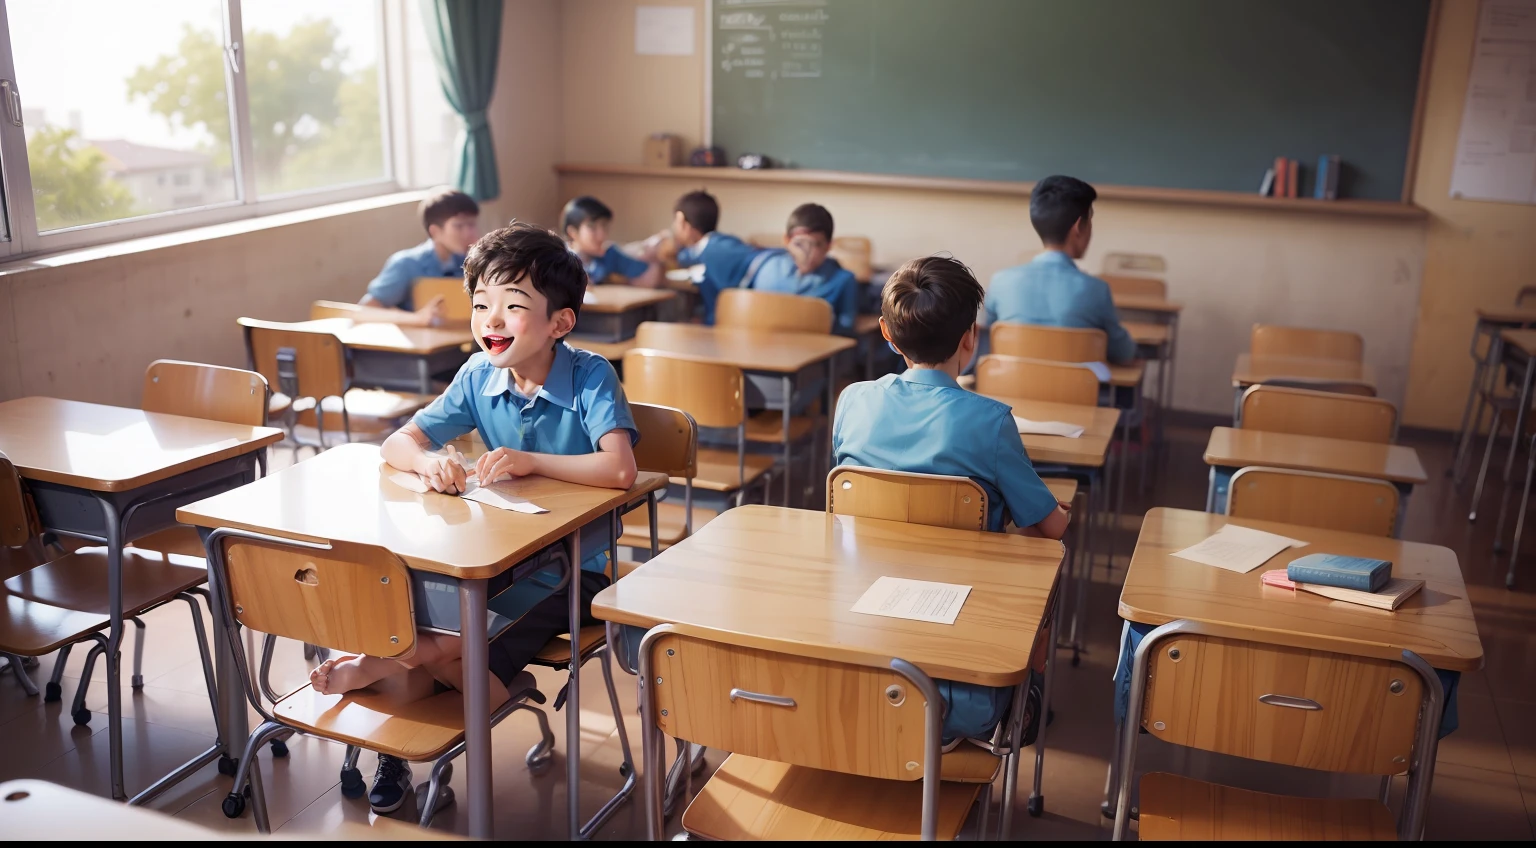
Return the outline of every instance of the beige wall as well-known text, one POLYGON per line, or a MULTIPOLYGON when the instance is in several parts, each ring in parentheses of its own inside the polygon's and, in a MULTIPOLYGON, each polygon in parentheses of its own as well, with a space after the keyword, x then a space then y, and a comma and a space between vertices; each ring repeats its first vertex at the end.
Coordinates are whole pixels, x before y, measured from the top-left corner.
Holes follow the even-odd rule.
POLYGON ((1427 100, 1414 202, 1429 211, 1424 276, 1411 361, 1411 379, 1404 412, 1407 423, 1450 429, 1459 425, 1471 377, 1472 362, 1467 353, 1477 307, 1510 305, 1521 287, 1536 284, 1536 206, 1450 199, 1449 186, 1471 62, 1477 18, 1476 0, 1445 0, 1439 24, 1427 100))

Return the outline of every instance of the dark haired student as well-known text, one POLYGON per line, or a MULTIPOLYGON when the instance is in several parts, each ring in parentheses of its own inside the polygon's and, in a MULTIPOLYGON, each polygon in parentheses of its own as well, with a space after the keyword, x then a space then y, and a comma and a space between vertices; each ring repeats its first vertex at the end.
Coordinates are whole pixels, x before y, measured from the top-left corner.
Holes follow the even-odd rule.
POLYGON ((562 213, 562 228, 569 247, 580 258, 592 284, 602 284, 614 276, 636 286, 654 288, 661 283, 661 270, 658 263, 630 256, 608 240, 613 217, 612 210, 595 197, 581 196, 568 201, 562 213))
POLYGON ((651 249, 668 237, 677 245, 677 263, 684 267, 694 266, 700 268, 701 277, 695 280, 703 306, 704 323, 713 325, 718 294, 725 289, 748 285, 762 262, 769 254, 731 235, 717 231, 720 214, 719 204, 711 194, 701 190, 682 195, 675 205, 671 229, 653 236, 649 243, 651 249))
POLYGON ((750 284, 759 290, 815 297, 825 300, 832 306, 834 314, 833 331, 841 335, 853 336, 857 307, 858 284, 851 271, 844 269, 837 260, 828 256, 833 236, 834 222, 829 210, 817 204, 807 203, 795 208, 787 221, 783 251, 775 250, 764 260, 750 284))
POLYGON ((413 303, 412 289, 415 279, 423 277, 461 277, 464 272, 465 254, 478 237, 478 204, 464 192, 442 188, 422 200, 417 212, 428 239, 421 244, 392 254, 361 300, 361 305, 399 309, 414 314, 402 317, 397 323, 426 325, 441 324, 443 317, 441 298, 434 298, 432 302, 418 305, 413 303))

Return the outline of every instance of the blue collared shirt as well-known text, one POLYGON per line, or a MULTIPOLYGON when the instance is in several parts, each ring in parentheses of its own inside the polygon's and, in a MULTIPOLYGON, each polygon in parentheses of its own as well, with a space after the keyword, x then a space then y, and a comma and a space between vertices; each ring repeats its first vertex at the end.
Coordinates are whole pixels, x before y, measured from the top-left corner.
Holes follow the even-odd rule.
POLYGON ((854 383, 844 390, 838 404, 832 437, 836 465, 853 465, 889 470, 968 477, 981 485, 989 497, 988 530, 1003 531, 1009 517, 1019 527, 1033 526, 1049 516, 1058 504, 1032 467, 1008 405, 963 389, 943 371, 915 368, 870 382, 854 383))
POLYGON ((705 324, 714 324, 715 304, 721 290, 738 287, 746 283, 753 268, 753 260, 761 250, 733 236, 712 231, 697 245, 680 249, 677 254, 677 263, 684 267, 701 264, 705 267, 703 277, 697 285, 703 302, 705 324))
POLYGON ((751 282, 752 287, 760 290, 821 298, 831 304, 834 314, 833 331, 841 335, 853 336, 857 308, 857 282, 852 272, 845 269, 834 259, 829 257, 816 269, 806 274, 800 273, 792 255, 785 249, 775 249, 761 263, 751 282))
POLYGON ((1080 270, 1069 256, 1060 251, 1048 250, 1035 257, 1030 263, 996 272, 984 299, 988 325, 1001 322, 1103 330, 1107 336, 1107 356, 1111 362, 1128 362, 1135 358, 1138 347, 1121 324, 1107 283, 1080 270))
POLYGON ((589 278, 591 284, 602 284, 612 273, 630 279, 643 275, 649 267, 647 263, 625 253, 616 245, 610 244, 602 255, 597 257, 590 257, 572 249, 581 260, 589 278))
MULTIPOLYGON (((494 366, 484 352, 477 352, 462 366, 445 392, 413 418, 435 447, 476 429, 489 450, 501 447, 544 454, 579 455, 597 452, 600 438, 613 430, 627 430, 632 444, 638 441, 638 432, 614 368, 604 357, 559 342, 548 378, 531 399, 519 393, 510 370, 494 366)), ((582 528, 582 569, 592 571, 604 571, 608 548, 608 522, 606 516, 582 528)))
POLYGON ((367 294, 383 305, 408 310, 414 310, 412 287, 414 280, 421 277, 463 277, 464 254, 453 254, 446 261, 438 259, 433 242, 429 239, 420 245, 395 252, 388 259, 379 274, 368 285, 367 294))

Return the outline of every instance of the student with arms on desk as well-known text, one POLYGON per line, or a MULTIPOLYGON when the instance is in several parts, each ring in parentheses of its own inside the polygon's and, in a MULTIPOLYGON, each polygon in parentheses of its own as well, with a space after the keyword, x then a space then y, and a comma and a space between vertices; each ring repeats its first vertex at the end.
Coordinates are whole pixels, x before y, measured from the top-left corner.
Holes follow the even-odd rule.
POLYGON ((450 189, 438 189, 420 202, 418 214, 428 237, 422 244, 392 254, 377 277, 369 284, 367 292, 360 301, 360 305, 396 309, 403 312, 396 323, 429 326, 441 325, 443 318, 441 297, 421 305, 413 304, 412 289, 414 280, 421 277, 458 277, 464 274, 465 253, 478 237, 478 204, 465 193, 450 189))
MULTIPOLYGON (((613 367, 600 356, 572 348, 562 341, 575 324, 588 278, 577 257, 552 233, 528 224, 517 224, 489 233, 468 252, 465 285, 473 300, 472 330, 481 349, 462 367, 445 393, 384 442, 382 454, 392 467, 416 473, 436 491, 454 494, 464 490, 468 476, 452 446, 443 457, 427 452, 475 429, 489 449, 471 473, 482 483, 535 474, 589 486, 627 488, 638 474, 632 448, 639 435, 613 367)), ((411 667, 422 667, 447 686, 462 688, 461 643, 458 637, 421 631, 413 655, 399 660, 360 656, 337 657, 314 669, 310 680, 321 693, 339 693, 361 688, 411 667)), ((493 708, 509 696, 505 687, 552 637, 568 631, 567 596, 563 591, 542 601, 490 644, 493 708)), ((606 517, 583 528, 580 587, 584 625, 597 623, 590 613, 591 598, 607 584, 608 524, 606 517)), ((378 813, 396 810, 412 787, 409 766, 382 754, 369 801, 378 813)), ((566 551, 558 542, 535 556, 565 563, 566 551)))
POLYGON ((613 217, 611 209, 593 196, 580 196, 567 203, 562 214, 562 227, 571 250, 578 255, 592 285, 602 284, 612 275, 625 278, 628 283, 645 288, 655 288, 661 283, 661 269, 657 261, 638 259, 630 256, 608 240, 609 230, 613 217))
POLYGON ((747 286, 768 254, 734 236, 716 231, 721 210, 716 199, 705 191, 693 191, 680 198, 674 210, 674 219, 671 229, 654 236, 646 242, 646 255, 653 255, 661 241, 670 237, 678 247, 676 262, 683 267, 699 265, 703 267, 703 277, 697 281, 698 291, 704 306, 704 323, 713 325, 716 300, 723 289, 747 286))
MULTIPOLYGON (((1011 519, 1021 534, 1061 539, 1068 525, 1068 516, 1032 468, 1009 406, 958 387, 957 376, 976 350, 975 315, 985 293, 968 268, 954 259, 937 256, 911 260, 894 273, 883 290, 881 330, 909 365, 906 372, 848 386, 839 400, 833 431, 834 463, 888 470, 969 477, 983 487, 989 498, 988 530, 1001 533, 1011 519)), ((987 736, 1007 713, 1013 690, 939 680, 946 705, 943 734, 946 744, 958 738, 987 736)))

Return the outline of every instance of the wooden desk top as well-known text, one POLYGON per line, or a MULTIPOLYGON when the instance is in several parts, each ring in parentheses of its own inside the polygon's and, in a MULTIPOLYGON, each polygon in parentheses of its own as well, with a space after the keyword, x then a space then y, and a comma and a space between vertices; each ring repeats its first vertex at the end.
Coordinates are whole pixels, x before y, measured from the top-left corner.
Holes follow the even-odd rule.
POLYGON ((1183 307, 1182 303, 1144 295, 1113 295, 1113 304, 1120 310, 1177 314, 1181 312, 1183 307))
POLYGON ((526 515, 439 493, 418 494, 393 482, 376 445, 348 444, 331 449, 240 488, 179 508, 176 518, 183 523, 209 528, 228 527, 315 542, 335 540, 382 546, 400 556, 413 569, 468 579, 492 577, 620 504, 667 485, 667 476, 642 471, 631 490, 600 489, 535 476, 492 484, 498 492, 523 498, 550 511, 540 515, 526 515))
POLYGON ((655 349, 713 360, 750 371, 792 374, 856 346, 855 339, 830 334, 786 333, 769 333, 733 328, 724 328, 690 324, 671 324, 664 343, 651 346, 655 349))
POLYGON ((284 438, 281 429, 240 425, 46 397, 28 397, 0 403, 0 451, 6 454, 23 478, 103 492, 126 491, 260 449, 284 438))
POLYGON ((629 285, 597 285, 588 287, 581 310, 596 313, 617 314, 653 305, 676 298, 676 292, 666 288, 647 288, 629 285))
POLYGON ((1035 421, 1059 421, 1085 427, 1085 431, 1079 438, 1073 439, 1057 436, 1030 434, 1020 434, 1027 452, 1033 464, 1059 464, 1097 468, 1103 466, 1121 411, 1111 407, 1095 407, 1027 400, 994 395, 987 396, 1009 405, 1016 416, 1035 421))
POLYGON ((1168 343, 1171 336, 1170 327, 1165 324, 1125 321, 1122 325, 1138 345, 1146 345, 1161 346, 1168 343))
POLYGON ((467 325, 460 328, 407 326, 391 323, 367 322, 353 322, 348 319, 328 318, 295 323, 300 328, 333 332, 347 348, 419 355, 427 355, 450 349, 456 349, 467 343, 474 343, 474 337, 467 325))
POLYGON ((1157 507, 1146 514, 1120 599, 1119 615, 1137 623, 1158 625, 1177 620, 1194 620, 1218 628, 1219 635, 1384 659, 1399 659, 1403 650, 1412 650, 1437 669, 1465 671, 1481 668, 1483 653, 1469 598, 1454 552, 1443 547, 1386 538, 1239 518, 1235 523, 1309 542, 1307 546, 1282 552, 1260 568, 1242 574, 1173 557, 1171 553, 1201 541, 1229 521, 1225 515, 1157 507), (1265 570, 1283 569, 1291 560, 1314 551, 1392 560, 1394 577, 1426 579, 1426 587, 1393 612, 1328 599, 1305 592, 1263 586, 1260 579, 1265 570))
POLYGON ((1373 368, 1366 364, 1341 360, 1295 357, 1255 357, 1248 353, 1242 353, 1237 356, 1232 379, 1234 387, 1241 387, 1276 379, 1319 382, 1357 382, 1376 387, 1376 376, 1373 368))
POLYGON ((1536 355, 1536 330, 1528 329, 1506 329, 1501 331, 1500 336, 1506 344, 1519 349, 1528 356, 1536 355))
POLYGON ((1260 466, 1348 475, 1416 485, 1427 482, 1427 475, 1415 450, 1411 447, 1224 427, 1214 427, 1203 457, 1208 465, 1239 468, 1250 466, 1260 466))
POLYGON ((784 650, 788 641, 797 654, 830 660, 851 661, 897 657, 913 663, 935 678, 1006 687, 1023 680, 1037 631, 1044 620, 1064 552, 1059 542, 1000 533, 959 530, 749 504, 726 512, 596 596, 592 610, 598 618, 647 628, 668 621, 737 633, 765 648, 784 650), (849 610, 880 575, 972 585, 954 626, 853 613, 849 610))
POLYGON ((621 361, 625 352, 636 347, 636 341, 632 338, 617 342, 597 341, 572 335, 566 337, 566 341, 570 346, 597 354, 612 362, 617 362, 621 361))
POLYGON ((1536 324, 1536 308, 1530 307, 1506 306, 1504 307, 1479 307, 1476 311, 1479 321, 1497 324, 1522 325, 1536 324))
POLYGON ((860 314, 855 317, 854 328, 855 335, 860 336, 867 334, 879 334, 879 327, 880 315, 860 314))
POLYGON ((1133 387, 1141 384, 1146 368, 1146 361, 1139 359, 1130 364, 1122 365, 1106 363, 1111 375, 1110 384, 1117 387, 1133 387))

